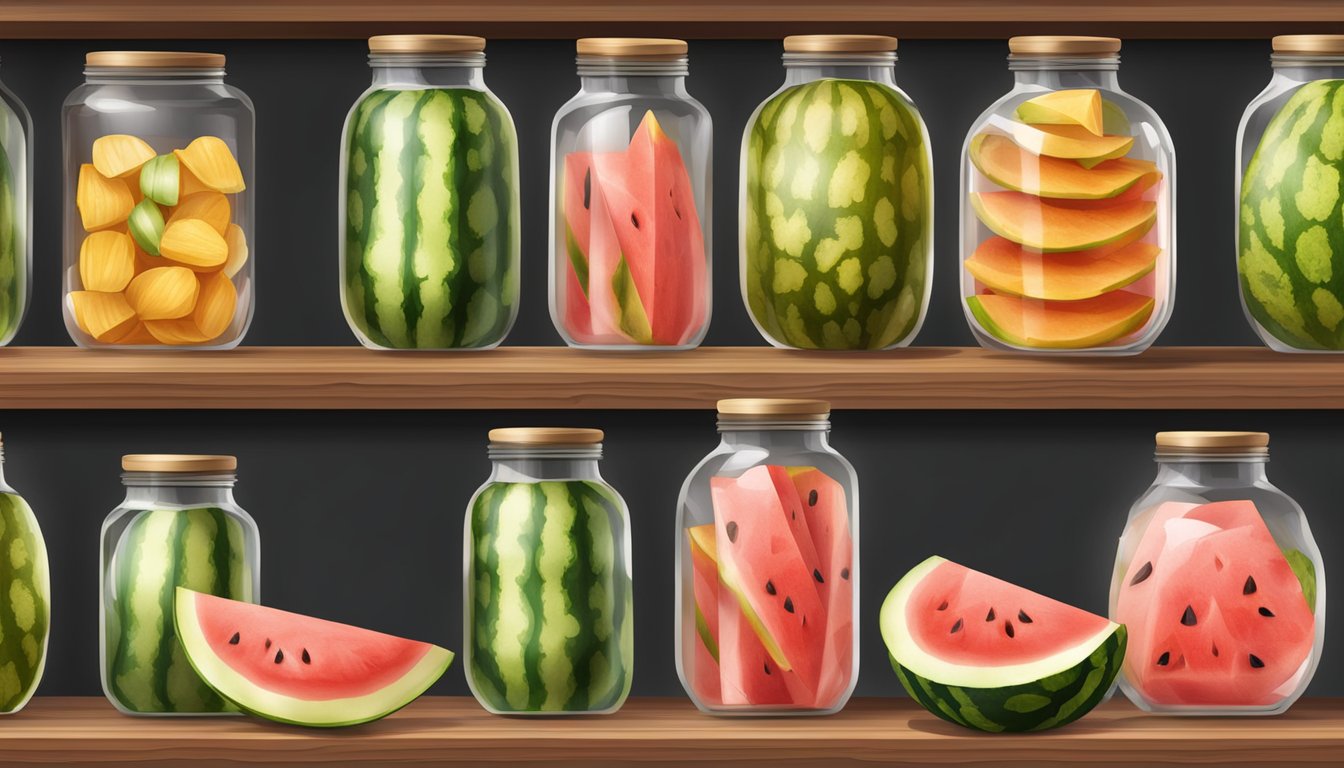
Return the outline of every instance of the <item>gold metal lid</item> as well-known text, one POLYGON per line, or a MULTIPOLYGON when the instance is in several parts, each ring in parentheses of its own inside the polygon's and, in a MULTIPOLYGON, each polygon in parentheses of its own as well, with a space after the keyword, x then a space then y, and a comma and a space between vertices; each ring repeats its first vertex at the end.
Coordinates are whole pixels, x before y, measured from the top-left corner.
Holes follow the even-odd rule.
POLYGON ((228 472, 236 471, 237 466, 236 457, 224 455, 149 454, 133 454, 122 456, 122 469, 126 471, 143 472, 191 473, 228 472))
POLYGON ((443 54, 484 52, 487 40, 477 36, 430 34, 397 34, 373 36, 368 39, 369 53, 380 54, 443 54))
POLYGON ((1344 54, 1344 35, 1334 34, 1305 34, 1303 35, 1280 35, 1272 38, 1272 49, 1273 53, 1290 54, 1318 54, 1335 55, 1344 54))
POLYGON ((1259 432, 1227 431, 1173 431, 1156 433, 1155 443, 1159 453, 1177 453, 1201 455, 1268 453, 1269 433, 1259 432))
POLYGON ((897 51, 898 39, 890 36, 859 34, 819 34, 817 35, 793 35, 785 37, 783 42, 784 52, 789 53, 881 53, 897 51))
POLYGON ((651 61, 677 60, 687 55, 688 47, 684 40, 659 38, 613 38, 582 38, 577 40, 576 49, 579 56, 584 56, 651 61))
POLYGON ((86 53, 86 66, 135 69, 223 69, 227 61, 225 55, 216 53, 160 51, 97 51, 86 53))
POLYGON ((601 443, 604 437, 603 430, 585 428, 536 427, 494 428, 488 434, 490 443, 498 445, 531 446, 590 445, 601 443))
POLYGON ((1018 36, 1010 38, 1009 43, 1010 54, 1038 56, 1101 57, 1116 55, 1121 49, 1121 40, 1117 38, 1088 36, 1018 36))
POLYGON ((829 402, 820 400, 804 399, 742 398, 718 400, 717 404, 718 415, 729 417, 785 417, 824 418, 828 416, 831 410, 829 402))

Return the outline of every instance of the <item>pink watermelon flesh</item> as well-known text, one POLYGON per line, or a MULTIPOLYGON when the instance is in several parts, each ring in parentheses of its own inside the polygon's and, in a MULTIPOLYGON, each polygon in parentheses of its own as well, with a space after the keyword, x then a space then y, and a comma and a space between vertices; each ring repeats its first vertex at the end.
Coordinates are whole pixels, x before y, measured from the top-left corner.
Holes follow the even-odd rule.
POLYGON ((1116 620, 1127 625, 1131 643, 1124 670, 1128 682, 1152 703, 1174 706, 1271 706, 1293 692, 1300 681, 1314 644, 1315 617, 1303 594, 1301 585, 1252 501, 1235 501, 1159 508, 1145 530, 1125 574, 1116 599, 1116 620))
POLYGON ((586 277, 588 254, 590 248, 592 163, 592 152, 575 152, 566 156, 562 196, 566 231, 564 323, 571 336, 581 343, 593 343, 591 310, 586 293, 586 279, 581 282, 574 263, 575 258, 580 260, 586 277), (570 253, 571 247, 578 253, 570 253))
POLYGON ((832 706, 849 686, 853 663, 853 585, 852 576, 853 542, 849 527, 847 501, 843 486, 820 470, 810 468, 791 468, 789 472, 806 519, 819 575, 818 594, 827 613, 826 637, 815 706, 825 708, 832 706))
POLYGON ((695 650, 692 657, 693 668, 690 673, 691 684, 698 698, 711 705, 722 703, 719 662, 715 659, 721 634, 719 628, 719 583, 716 560, 713 552, 715 545, 713 526, 707 525, 687 529, 693 572, 694 609, 698 611, 715 646, 713 653, 697 630, 694 638, 695 650))
POLYGON ((1052 656, 1062 648, 1078 645, 1098 635, 1111 624, 1107 619, 949 561, 939 565, 922 580, 911 595, 905 610, 911 637, 928 653, 950 663, 988 667, 1026 664, 1052 656))
POLYGON ((775 706, 793 704, 793 696, 786 676, 794 678, 794 687, 798 686, 796 674, 784 673, 764 646, 758 634, 744 615, 738 601, 729 594, 719 604, 721 692, 723 704, 733 706, 775 706))

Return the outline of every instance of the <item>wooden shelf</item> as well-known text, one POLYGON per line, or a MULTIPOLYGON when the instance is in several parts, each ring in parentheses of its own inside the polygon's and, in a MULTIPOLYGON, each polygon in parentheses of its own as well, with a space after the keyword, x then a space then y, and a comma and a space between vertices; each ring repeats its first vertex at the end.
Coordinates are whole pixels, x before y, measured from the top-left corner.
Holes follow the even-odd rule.
POLYGON ((490 716, 471 699, 427 697, 381 722, 344 730, 328 731, 279 726, 248 718, 126 718, 100 698, 39 698, 0 727, 0 756, 6 766, 46 764, 155 765, 202 761, 212 764, 369 763, 494 765, 721 765, 735 761, 774 766, 907 765, 1051 766, 1058 765, 1337 765, 1344 746, 1344 700, 1305 700, 1278 718, 1170 718, 1146 716, 1125 702, 1113 701, 1075 725, 1058 731, 1020 736, 974 734, 933 717, 906 699, 856 699, 839 715, 823 718, 715 718, 699 714, 686 699, 632 699, 618 714, 606 717, 525 719, 490 716))
POLYGON ((362 37, 383 32, 448 31, 503 37, 570 38, 583 35, 628 34, 768 38, 794 32, 875 31, 907 37, 1002 37, 1022 33, 1102 33, 1134 37, 1263 37, 1283 31, 1342 31, 1344 6, 1336 0, 1023 0, 842 0, 833 3, 816 0, 499 0, 394 0, 376 3, 357 0, 8 0, 0 5, 0 38, 201 38, 362 37))
POLYGON ((1136 358, 1045 358, 994 353, 975 348, 915 348, 882 353, 816 353, 765 348, 703 348, 689 352, 603 353, 557 348, 508 347, 486 352, 432 353, 388 353, 352 347, 320 348, 250 347, 226 352, 108 351, 15 347, 0 349, 0 409, 710 409, 720 397, 759 396, 824 398, 843 409, 1344 409, 1344 356, 1279 354, 1260 348, 1156 348, 1136 358), (146 382, 154 382, 154 397, 145 396, 146 382))

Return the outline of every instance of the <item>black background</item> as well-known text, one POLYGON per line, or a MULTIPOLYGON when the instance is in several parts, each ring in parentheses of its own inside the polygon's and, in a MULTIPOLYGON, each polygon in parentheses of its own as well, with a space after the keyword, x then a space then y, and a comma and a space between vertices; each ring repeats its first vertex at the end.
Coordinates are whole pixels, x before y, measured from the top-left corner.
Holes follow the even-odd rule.
MULTIPOLYGON (((492 426, 528 424, 592 425, 609 432, 603 472, 631 506, 636 587, 636 695, 680 694, 672 655, 674 518, 677 493, 687 472, 716 442, 711 412, 186 412, 48 411, 2 413, 8 479, 35 507, 47 537, 53 573, 53 636, 43 695, 98 693, 97 556, 100 521, 121 497, 118 457, 126 452, 227 452, 240 456, 238 500, 259 521, 265 602, 461 649, 461 533, 466 502, 486 476, 485 431, 492 426)), ((1344 414, 1333 412, 886 412, 837 412, 833 442, 857 467, 861 489, 861 695, 896 695, 875 619, 883 596, 904 571, 929 554, 939 553, 1094 611, 1103 613, 1115 544, 1130 504, 1152 480, 1151 437, 1158 429, 1263 429, 1273 433, 1271 477, 1305 507, 1328 566, 1344 557, 1338 475, 1344 414)), ((180 47, 228 53, 228 81, 248 92, 257 108, 257 311, 247 345, 354 345, 337 301, 336 218, 339 139, 344 115, 369 82, 363 41, 278 41, 102 44, 82 42, 6 42, 0 76, 34 113, 36 152, 35 297, 16 345, 69 345, 59 311, 61 246, 60 103, 81 80, 83 52, 101 48, 180 47)), ((1178 150, 1179 286, 1174 316, 1158 343, 1189 345, 1255 344, 1236 297, 1232 227, 1235 129, 1245 105, 1270 79, 1265 41, 1139 41, 1125 44, 1120 82, 1164 117, 1178 150)), ((896 79, 918 104, 931 133, 935 159, 937 232, 934 295, 918 345, 972 345, 956 296, 959 152, 968 126, 1011 82, 1002 41, 903 41, 896 79)), ((707 106, 715 120, 715 309, 706 345, 762 345, 741 304, 737 279, 737 167, 741 134, 750 111, 782 82, 778 41, 692 41, 689 90, 707 106)), ((570 41, 491 41, 486 79, 514 115, 522 147, 523 301, 509 344, 559 344, 545 308, 547 169, 551 116, 578 89, 570 41)), ((1327 653, 1310 693, 1344 695, 1344 666, 1327 653)), ((457 663, 433 692, 466 694, 457 663)), ((143 395, 154 399, 155 383, 147 377, 143 395)))

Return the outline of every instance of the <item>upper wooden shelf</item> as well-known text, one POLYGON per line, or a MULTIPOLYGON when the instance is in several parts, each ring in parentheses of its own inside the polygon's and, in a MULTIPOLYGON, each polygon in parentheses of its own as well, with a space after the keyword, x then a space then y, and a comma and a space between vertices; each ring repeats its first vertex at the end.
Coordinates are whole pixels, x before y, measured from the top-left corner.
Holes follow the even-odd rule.
POLYGON ((0 350, 0 409, 711 409, 719 398, 753 396, 824 398, 842 409, 1344 409, 1344 356, 1285 355, 1258 348, 1156 348, 1134 358, 1045 358, 994 353, 975 348, 914 348, 883 353, 824 353, 752 348, 707 347, 687 352, 600 353, 557 348, 507 347, 487 352, 407 353, 376 352, 354 347, 247 347, 225 352, 92 350, 12 347, 0 350), (154 383, 154 397, 145 397, 146 382, 154 383))
POLYGON ((1197 764, 1231 766, 1337 765, 1344 746, 1344 700, 1303 700, 1284 716, 1273 718, 1178 718, 1145 716, 1125 702, 1113 701, 1082 721, 1059 731, 1019 736, 974 734, 935 718, 906 699, 853 700, 840 714, 824 718, 722 719, 701 715, 684 699, 631 699, 619 713, 605 717, 524 719, 490 716, 469 698, 425 698, 379 723, 338 731, 307 730, 239 718, 134 719, 119 714, 101 698, 39 698, 0 727, 0 753, 6 766, 47 764, 168 765, 199 761, 218 764, 340 763, 586 766, 601 765, 723 765, 739 762, 771 766, 914 765, 1044 766, 1197 764))
POLYGON ((362 37, 385 32, 448 31, 501 37, 566 38, 589 35, 650 34, 708 38, 723 37, 768 38, 798 32, 874 31, 906 37, 1001 37, 1024 33, 1101 33, 1131 37, 1263 37, 1284 31, 1344 31, 1344 4, 1336 0, 901 0, 606 0, 392 0, 371 3, 365 0, 6 0, 0 4, 0 38, 211 38, 362 37))

